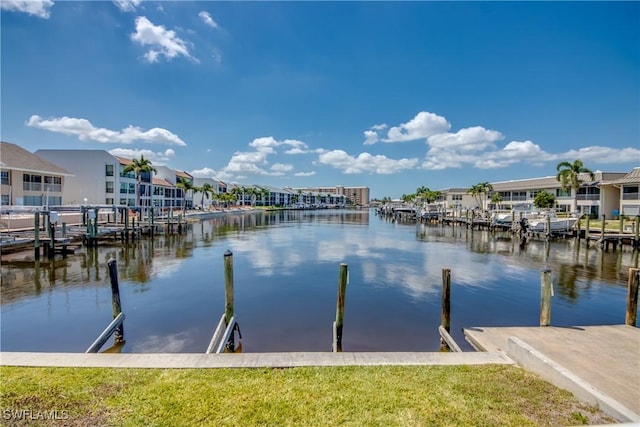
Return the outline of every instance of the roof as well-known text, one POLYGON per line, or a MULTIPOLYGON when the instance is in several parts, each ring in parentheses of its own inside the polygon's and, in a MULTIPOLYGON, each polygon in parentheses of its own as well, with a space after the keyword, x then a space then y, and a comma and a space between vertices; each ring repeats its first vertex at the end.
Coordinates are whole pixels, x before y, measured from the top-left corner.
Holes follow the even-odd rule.
POLYGON ((174 186, 171 183, 164 179, 153 177, 153 185, 157 186, 172 187, 174 186))
POLYGON ((636 167, 629 173, 623 177, 615 180, 611 181, 612 184, 640 184, 640 167, 636 167))
POLYGON ((118 156, 114 156, 120 163, 122 165, 127 165, 132 163, 132 160, 130 159, 118 156))
POLYGON ((176 175, 180 177, 188 178, 192 179, 193 177, 193 176, 184 171, 175 170, 176 175))
POLYGON ((4 142, 0 142, 0 168, 30 172, 47 173, 56 175, 73 176, 73 174, 66 170, 45 159, 22 148, 15 144, 4 142))

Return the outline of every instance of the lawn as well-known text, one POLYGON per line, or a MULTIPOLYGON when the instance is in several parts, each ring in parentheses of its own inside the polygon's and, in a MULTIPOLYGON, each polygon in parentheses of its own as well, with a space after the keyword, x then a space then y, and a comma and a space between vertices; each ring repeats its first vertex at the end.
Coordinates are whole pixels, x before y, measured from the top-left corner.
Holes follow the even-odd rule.
POLYGON ((568 393, 515 366, 488 365, 480 366, 340 367, 273 369, 147 369, 41 368, 4 367, 0 369, 0 403, 4 425, 32 425, 37 417, 37 425, 142 425, 146 426, 211 425, 328 426, 335 425, 358 426, 421 426, 428 425, 451 426, 523 426, 596 424, 614 422, 596 409, 580 403, 568 393), (46 421, 46 417, 56 417, 60 420, 46 421))

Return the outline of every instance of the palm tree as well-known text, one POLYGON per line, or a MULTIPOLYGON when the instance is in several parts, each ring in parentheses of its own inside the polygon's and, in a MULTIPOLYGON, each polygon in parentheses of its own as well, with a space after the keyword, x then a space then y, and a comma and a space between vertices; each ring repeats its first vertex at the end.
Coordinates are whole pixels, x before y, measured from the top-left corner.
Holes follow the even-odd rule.
MULTIPOLYGON (((123 168, 122 174, 126 174, 130 172, 134 172, 137 181, 136 198, 136 207, 140 208, 141 203, 140 199, 141 193, 141 178, 144 173, 157 173, 157 170, 152 166, 152 162, 148 159, 145 159, 142 154, 139 159, 133 158, 131 162, 123 168)), ((151 174, 150 179, 151 183, 153 178, 151 174)), ((140 219, 141 217, 141 208, 140 210, 140 219)), ((153 195, 150 196, 153 198, 153 195)))
POLYGON ((490 199, 492 203, 496 205, 496 208, 502 203, 503 199, 503 198, 499 192, 495 192, 497 193, 493 193, 490 199))
POLYGON ((576 160, 572 163, 566 161, 560 162, 557 166, 557 179, 561 184, 563 191, 568 191, 569 189, 573 189, 573 210, 577 211, 577 194, 583 182, 580 178, 580 174, 587 174, 592 181, 594 178, 594 174, 590 169, 586 168, 581 160, 576 160))
POLYGON ((210 183, 206 182, 199 188, 199 191, 203 193, 203 195, 201 203, 201 208, 204 209, 204 200, 206 196, 207 200, 213 194, 214 190, 213 186, 210 183))
POLYGON ((493 186, 488 182, 481 182, 471 187, 468 193, 472 195, 476 200, 483 210, 486 202, 488 193, 493 190, 493 186))
POLYGON ((177 182, 176 187, 182 190, 183 201, 182 205, 183 215, 184 216, 186 208, 186 200, 187 192, 190 190, 194 190, 194 187, 192 182, 186 178, 180 177, 177 182))
POLYGON ((268 199, 270 195, 270 191, 268 188, 264 187, 261 188, 260 187, 258 193, 261 197, 263 206, 267 206, 267 199, 268 199))

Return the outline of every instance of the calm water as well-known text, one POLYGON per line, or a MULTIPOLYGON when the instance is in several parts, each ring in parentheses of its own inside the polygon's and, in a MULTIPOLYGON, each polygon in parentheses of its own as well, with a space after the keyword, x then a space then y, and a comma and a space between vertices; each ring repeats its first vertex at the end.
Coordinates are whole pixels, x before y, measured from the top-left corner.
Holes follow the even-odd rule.
POLYGON ((510 234, 469 231, 464 228, 392 222, 376 217, 372 211, 325 210, 231 215, 203 221, 181 236, 163 236, 130 244, 92 249, 86 248, 65 260, 16 263, 2 262, 1 350, 6 351, 47 351, 84 352, 111 319, 111 295, 106 263, 112 256, 118 263, 122 307, 126 315, 124 352, 204 352, 224 308, 223 253, 228 249, 234 253, 235 311, 241 328, 243 352, 293 351, 330 351, 340 262, 349 264, 343 347, 345 351, 438 351, 439 342, 441 271, 445 266, 452 270, 452 335, 464 349, 470 349, 461 332, 463 327, 537 325, 539 319, 540 271, 546 264, 552 269, 555 290, 551 319, 553 325, 586 325, 623 323, 626 306, 626 288, 629 267, 638 266, 638 254, 627 250, 615 253, 585 248, 570 240, 547 243, 532 240, 522 247, 510 234))

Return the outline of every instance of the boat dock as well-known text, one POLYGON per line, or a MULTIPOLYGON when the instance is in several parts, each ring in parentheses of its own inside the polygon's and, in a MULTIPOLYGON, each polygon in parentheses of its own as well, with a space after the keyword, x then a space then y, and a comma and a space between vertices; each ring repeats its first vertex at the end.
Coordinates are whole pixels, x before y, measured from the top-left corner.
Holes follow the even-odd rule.
POLYGON ((490 353, 503 352, 521 366, 536 373, 546 380, 557 386, 568 390, 583 400, 596 405, 621 421, 640 421, 640 329, 627 325, 610 325, 612 326, 530 327, 477 327, 464 329, 465 338, 479 351, 486 351, 490 353))

